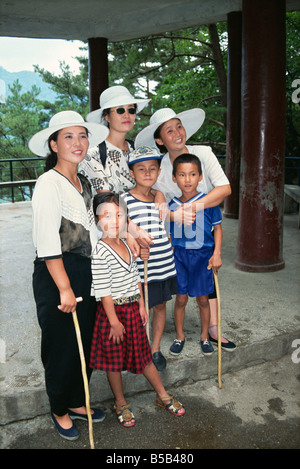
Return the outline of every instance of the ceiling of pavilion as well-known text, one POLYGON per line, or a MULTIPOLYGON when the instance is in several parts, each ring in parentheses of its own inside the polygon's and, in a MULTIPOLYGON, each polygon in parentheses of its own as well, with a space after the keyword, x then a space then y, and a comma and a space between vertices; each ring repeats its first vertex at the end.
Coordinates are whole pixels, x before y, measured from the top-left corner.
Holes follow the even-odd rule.
MULTIPOLYGON (((123 0, 0 0, 0 36, 42 38, 71 39, 86 40, 93 37, 104 37, 111 41, 120 41, 203 24, 214 23, 225 20, 229 12, 242 10, 242 0, 123 0)), ((300 9, 300 0, 286 0, 286 7, 287 11, 300 9)))

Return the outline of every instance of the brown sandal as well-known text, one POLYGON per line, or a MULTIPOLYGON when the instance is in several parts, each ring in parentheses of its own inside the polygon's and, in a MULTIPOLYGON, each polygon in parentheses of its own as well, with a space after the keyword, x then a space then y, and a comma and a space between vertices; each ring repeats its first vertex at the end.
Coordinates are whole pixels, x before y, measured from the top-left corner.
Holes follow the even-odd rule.
POLYGON ((161 407, 163 407, 174 415, 178 416, 182 416, 185 414, 185 410, 182 404, 178 401, 172 396, 164 398, 160 398, 157 396, 156 400, 156 404, 160 406, 161 407), (162 401, 167 401, 170 400, 170 404, 166 404, 162 401))
POLYGON ((135 425, 135 418, 130 408, 131 404, 131 403, 122 406, 118 406, 114 405, 114 408, 116 411, 121 413, 117 413, 117 417, 120 424, 125 427, 131 427, 135 425), (133 421, 133 422, 130 421, 134 420, 133 421))

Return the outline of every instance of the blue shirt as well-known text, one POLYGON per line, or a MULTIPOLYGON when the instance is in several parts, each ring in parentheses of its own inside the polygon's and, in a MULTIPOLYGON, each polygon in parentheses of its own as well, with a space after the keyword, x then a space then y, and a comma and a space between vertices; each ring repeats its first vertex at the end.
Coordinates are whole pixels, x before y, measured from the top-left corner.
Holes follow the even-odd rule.
MULTIPOLYGON (((170 222, 170 233, 172 237, 172 246, 180 246, 189 249, 198 249, 206 247, 214 247, 213 225, 214 226, 222 223, 222 215, 219 206, 217 206, 198 211, 197 210, 195 222, 189 226, 182 225, 180 228, 175 222, 170 222)), ((191 203, 199 200, 207 194, 199 193, 198 194, 186 202, 182 202, 175 196, 168 205, 171 211, 176 211, 184 203, 191 203)))

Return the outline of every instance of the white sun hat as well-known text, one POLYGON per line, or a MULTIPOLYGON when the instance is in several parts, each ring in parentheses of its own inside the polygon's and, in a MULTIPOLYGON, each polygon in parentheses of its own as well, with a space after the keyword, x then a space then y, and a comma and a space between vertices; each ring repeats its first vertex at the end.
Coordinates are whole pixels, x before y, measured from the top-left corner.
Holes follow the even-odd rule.
POLYGON ((108 88, 101 93, 99 101, 100 103, 100 109, 90 112, 86 117, 87 122, 94 122, 103 124, 107 125, 106 120, 102 117, 102 113, 104 109, 108 109, 114 107, 125 105, 136 104, 137 106, 137 113, 141 112, 141 111, 150 101, 150 99, 146 99, 134 98, 130 93, 126 87, 120 85, 116 85, 108 88))
POLYGON ((150 119, 150 125, 146 127, 136 136, 135 143, 135 147, 143 145, 153 147, 157 146, 154 138, 154 134, 158 127, 171 119, 179 119, 184 127, 186 132, 186 136, 187 140, 195 133, 199 130, 203 123, 205 118, 205 113, 201 108, 196 108, 186 111, 181 112, 177 114, 170 108, 162 108, 153 114, 150 119))
POLYGON ((39 156, 47 156, 50 152, 48 145, 48 140, 51 135, 59 130, 69 127, 78 126, 85 127, 88 131, 89 146, 92 147, 97 145, 106 139, 109 133, 108 128, 103 125, 94 123, 89 123, 85 122, 81 115, 74 111, 62 111, 55 114, 50 120, 47 128, 38 132, 32 136, 28 144, 29 149, 35 154, 39 156))

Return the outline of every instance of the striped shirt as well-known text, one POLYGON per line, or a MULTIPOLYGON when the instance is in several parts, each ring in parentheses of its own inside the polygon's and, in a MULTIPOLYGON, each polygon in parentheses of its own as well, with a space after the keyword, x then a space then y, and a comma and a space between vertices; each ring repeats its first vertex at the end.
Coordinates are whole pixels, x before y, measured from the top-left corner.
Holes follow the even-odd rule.
MULTIPOLYGON (((121 195, 121 196, 127 205, 128 211, 128 215, 133 222, 152 236, 154 244, 150 246, 150 256, 148 262, 148 283, 156 281, 163 281, 169 278, 176 276, 175 261, 174 263, 173 251, 163 224, 159 216, 159 210, 155 208, 155 202, 144 202, 137 199, 128 192, 121 195)), ((137 257, 136 261, 142 283, 144 283, 144 261, 137 257)))
POLYGON ((129 264, 115 251, 107 244, 99 239, 92 255, 92 295, 94 295, 97 301, 100 301, 102 297, 110 296, 114 299, 136 295, 136 294, 140 293, 138 283, 140 280, 136 263, 133 260, 132 254, 125 241, 123 241, 129 251, 130 257, 130 262, 129 264))

